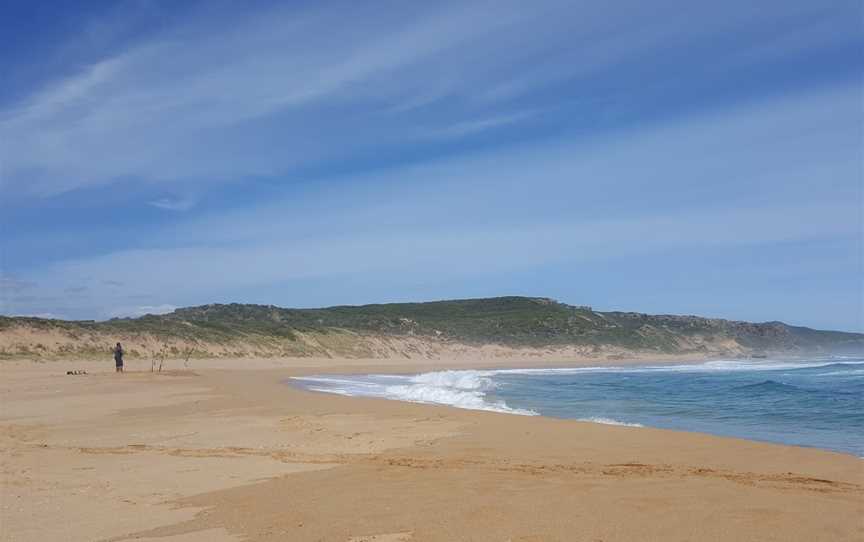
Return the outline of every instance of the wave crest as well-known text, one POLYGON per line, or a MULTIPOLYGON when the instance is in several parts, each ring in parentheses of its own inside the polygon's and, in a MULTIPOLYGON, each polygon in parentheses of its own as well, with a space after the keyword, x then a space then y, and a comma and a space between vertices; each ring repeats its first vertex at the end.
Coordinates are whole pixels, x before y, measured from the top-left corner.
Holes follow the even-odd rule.
POLYGON ((293 379, 305 382, 308 389, 318 391, 350 396, 376 397, 421 403, 446 405, 466 409, 525 415, 538 415, 534 411, 509 407, 504 401, 492 398, 488 394, 497 387, 492 378, 494 371, 457 371, 449 370, 419 374, 412 376, 390 375, 376 375, 341 377, 298 377, 293 379))

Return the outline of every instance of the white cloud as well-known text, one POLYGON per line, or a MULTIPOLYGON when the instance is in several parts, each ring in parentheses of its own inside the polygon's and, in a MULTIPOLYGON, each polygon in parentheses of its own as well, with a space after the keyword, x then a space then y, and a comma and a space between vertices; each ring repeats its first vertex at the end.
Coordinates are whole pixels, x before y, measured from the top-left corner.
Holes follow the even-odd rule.
POLYGON ((300 118, 279 129, 286 144, 264 155, 256 142, 239 152, 230 150, 256 136, 256 120, 294 111, 326 97, 332 102, 367 102, 401 93, 402 84, 389 79, 390 72, 446 50, 513 20, 514 9, 501 6, 495 19, 477 27, 481 6, 467 4, 409 20, 407 11, 387 18, 393 27, 382 26, 373 19, 357 20, 347 27, 339 14, 317 13, 296 15, 282 10, 242 20, 222 21, 233 28, 209 28, 191 40, 162 36, 103 61, 30 97, 23 105, 0 113, 0 138, 5 141, 1 156, 6 174, 14 179, 27 175, 35 190, 50 193, 129 176, 151 179, 224 179, 240 175, 273 173, 326 149, 310 149, 300 118), (338 43, 331 42, 332 28, 340 27, 338 43), (371 95, 366 85, 375 86, 371 95))
MULTIPOLYGON (((322 4, 312 8, 284 7, 238 14, 210 10, 193 25, 178 24, 86 67, 79 74, 55 81, 0 111, 0 158, 5 183, 17 191, 50 194, 117 180, 218 182, 277 175, 298 166, 375 148, 377 152, 431 132, 439 137, 460 137, 514 123, 521 114, 505 102, 547 84, 598 73, 626 74, 627 63, 651 60, 713 30, 722 36, 739 23, 773 25, 777 8, 760 3, 758 10, 749 3, 699 6, 706 25, 674 17, 646 17, 654 13, 676 13, 684 3, 670 0, 659 6, 631 0, 611 13, 605 5, 579 5, 551 0, 527 6, 523 1, 475 2, 391 4, 386 9, 360 3, 334 10, 322 4), (447 103, 429 113, 428 105, 447 103)), ((807 37, 817 44, 846 38, 824 28, 807 37)), ((787 15, 819 11, 818 7, 777 2, 787 15)), ((763 55, 773 58, 784 54, 766 34, 763 55)), ((581 99, 579 85, 570 98, 581 99)))
POLYGON ((513 113, 498 115, 491 117, 464 121, 456 123, 450 126, 430 130, 425 136, 437 139, 449 139, 462 137, 490 130, 494 128, 515 124, 528 119, 536 115, 536 111, 523 111, 513 113))
POLYGON ((516 149, 505 155, 491 153, 339 180, 316 196, 275 201, 262 206, 189 219, 149 236, 147 249, 135 247, 94 257, 64 260, 27 275, 37 285, 38 307, 23 301, 5 311, 43 311, 128 316, 173 310, 176 303, 213 302, 250 289, 265 288, 273 295, 274 285, 307 280, 341 281, 356 276, 413 277, 418 281, 448 277, 495 276, 563 261, 588 262, 619 258, 636 263, 644 255, 712 247, 741 247, 855 237, 859 232, 860 207, 852 193, 858 169, 857 119, 835 114, 858 100, 855 86, 687 119, 623 138, 516 149), (124 287, 91 289, 88 308, 63 293, 85 281, 124 287), (130 298, 144 296, 148 305, 129 304, 130 298), (63 300, 46 306, 49 298, 63 300))
POLYGON ((187 211, 193 208, 197 203, 197 199, 190 197, 164 197, 148 202, 148 205, 164 210, 171 211, 187 211))
MULTIPOLYGON (((855 236, 860 208, 851 188, 860 174, 860 100, 858 85, 701 114, 578 141, 544 141, 534 146, 495 149, 479 154, 322 181, 299 196, 207 216, 207 208, 171 218, 170 227, 149 230, 146 245, 44 265, 27 274, 34 282, 0 278, 6 292, 32 289, 36 295, 3 301, 2 310, 131 316, 170 310, 189 299, 207 302, 255 288, 299 280, 342 280, 366 273, 381 278, 410 276, 419 281, 474 274, 494 275, 563 260, 586 261, 647 254, 709 246, 728 247, 855 236), (113 287, 91 288, 89 300, 72 299, 63 291, 84 281, 113 287)), ((527 7, 523 2, 475 2, 401 7, 371 12, 357 4, 347 15, 316 8, 299 12, 283 9, 234 18, 214 17, 184 36, 169 29, 0 110, 0 159, 4 188, 48 194, 120 179, 156 184, 150 206, 173 212, 193 210, 206 187, 169 184, 174 181, 207 183, 279 174, 293 167, 364 150, 389 158, 398 144, 462 138, 530 122, 541 111, 552 114, 558 104, 521 99, 544 86, 569 82, 565 100, 581 101, 583 85, 592 76, 643 68, 696 36, 708 43, 711 31, 728 36, 738 22, 770 26, 777 11, 762 4, 705 5, 710 26, 675 17, 642 17, 648 11, 663 11, 654 3, 635 2, 612 17, 605 6, 550 2, 527 7)), ((699 69, 722 65, 724 70, 801 50, 833 41, 830 25, 821 25, 804 37, 766 35, 761 48, 720 40, 724 53, 699 69)), ((645 89, 633 84, 620 95, 623 108, 645 89)))

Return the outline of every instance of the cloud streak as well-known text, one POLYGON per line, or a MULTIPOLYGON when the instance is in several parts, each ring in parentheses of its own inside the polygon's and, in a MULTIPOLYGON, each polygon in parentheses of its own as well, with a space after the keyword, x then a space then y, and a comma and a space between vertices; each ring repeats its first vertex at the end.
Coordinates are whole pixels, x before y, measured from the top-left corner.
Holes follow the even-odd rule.
POLYGON ((197 200, 195 198, 186 196, 188 197, 164 197, 148 202, 148 205, 167 211, 187 211, 193 208, 197 204, 197 200))
POLYGON ((475 119, 457 123, 448 127, 440 128, 430 131, 426 136, 436 139, 445 139, 458 138, 494 129, 500 127, 518 123, 522 121, 527 120, 534 116, 537 113, 533 111, 524 111, 514 113, 499 115, 487 118, 475 119))
POLYGON ((97 41, 123 47, 60 46, 69 65, 39 78, 45 85, 0 92, 0 214, 10 219, 1 312, 68 314, 81 317, 131 315, 187 304, 232 300, 285 304, 383 300, 406 295, 488 295, 543 287, 582 303, 584 294, 612 300, 627 285, 637 284, 625 309, 675 289, 671 277, 710 275, 716 282, 702 293, 707 309, 737 298, 724 295, 738 285, 745 306, 764 292, 811 291, 796 313, 854 324, 857 276, 849 256, 860 239, 860 29, 857 2, 784 1, 705 3, 625 0, 615 5, 544 0, 537 2, 470 0, 464 2, 259 5, 205 4, 202 8, 131 11, 121 8, 80 26, 99 29, 97 41), (700 260, 717 253, 749 270, 731 279, 700 260), (751 276, 780 277, 793 283, 756 286, 751 276), (657 273, 646 279, 646 261, 658 262, 657 273))
POLYGON ((104 310, 101 315, 136 314, 124 300, 133 295, 150 295, 148 307, 210 301, 226 293, 313 280, 335 283, 357 276, 373 276, 383 281, 405 276, 420 280, 504 275, 554 265, 583 266, 605 261, 637 261, 650 255, 698 250, 747 250, 751 247, 857 239, 860 214, 851 175, 857 168, 854 146, 859 129, 854 118, 838 122, 832 111, 846 109, 857 97, 856 87, 834 89, 780 102, 736 109, 644 131, 628 138, 522 149, 504 157, 494 153, 403 168, 337 183, 347 187, 337 196, 328 190, 297 201, 283 200, 226 214, 193 218, 152 236, 156 248, 129 248, 90 258, 63 260, 33 274, 41 296, 56 297, 84 282, 113 285, 122 277, 123 288, 90 289, 92 307, 123 307, 104 310), (832 191, 821 190, 826 178, 836 179, 832 191), (416 181, 409 186, 399 181, 408 176, 416 181), (747 141, 771 141, 754 148, 747 141))
MULTIPOLYGON (((574 100, 595 100, 599 94, 629 101, 619 91, 597 93, 605 86, 645 85, 638 70, 662 73, 667 67, 650 59, 662 57, 706 33, 722 39, 724 31, 747 22, 753 26, 769 25, 780 8, 788 16, 835 16, 829 9, 789 1, 755 8, 744 2, 720 9, 706 6, 701 18, 712 23, 706 27, 678 17, 643 17, 651 12, 677 13, 686 3, 667 1, 651 7, 629 1, 613 16, 596 6, 547 1, 528 9, 523 3, 474 1, 436 4, 434 8, 395 4, 386 9, 358 5, 338 12, 317 8, 273 8, 240 16, 231 12, 202 17, 192 31, 181 22, 89 65, 76 75, 53 82, 19 102, 4 105, 0 113, 0 164, 9 189, 44 195, 129 179, 207 183, 286 174, 301 166, 372 150, 397 149, 413 139, 463 137, 486 131, 511 127, 527 115, 507 102, 575 78, 574 100), (523 40, 524 35, 543 35, 543 39, 523 40)), ((783 38, 765 32, 746 34, 723 47, 726 70, 755 61, 741 52, 760 45, 760 61, 782 58, 790 49, 771 45, 783 38)), ((826 47, 849 38, 845 27, 822 27, 811 30, 808 41, 826 47)), ((704 66, 703 57, 693 57, 675 69, 704 66)))

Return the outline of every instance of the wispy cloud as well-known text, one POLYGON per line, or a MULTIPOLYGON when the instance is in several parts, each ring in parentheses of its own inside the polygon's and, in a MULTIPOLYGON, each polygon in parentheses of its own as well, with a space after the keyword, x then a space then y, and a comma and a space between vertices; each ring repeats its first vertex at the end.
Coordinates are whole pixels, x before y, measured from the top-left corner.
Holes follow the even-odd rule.
POLYGON ((37 286, 34 282, 4 276, 0 276, 0 292, 4 293, 17 293, 34 288, 37 286))
MULTIPOLYGON (((855 239, 860 209, 848 183, 813 193, 826 178, 846 179, 858 166, 855 152, 857 121, 828 114, 835 108, 843 109, 857 99, 857 87, 847 87, 763 105, 723 111, 668 126, 652 128, 629 138, 528 148, 503 156, 494 153, 389 171, 351 183, 335 197, 330 191, 298 201, 282 200, 228 214, 194 218, 151 237, 155 248, 134 247, 91 258, 66 260, 42 269, 33 279, 52 286, 39 291, 46 297, 87 277, 104 284, 122 277, 123 291, 107 288, 92 292, 96 307, 123 307, 102 313, 111 316, 168 310, 178 303, 209 302, 233 292, 308 280, 336 284, 355 276, 374 276, 384 281, 407 276, 420 280, 507 274, 564 262, 576 265, 615 259, 638 260, 652 254, 681 253, 696 249, 735 250, 789 243, 811 243, 831 239, 855 239), (123 298, 156 291, 147 307, 125 305, 123 298), (751 146, 752 141, 771 141, 770 145, 751 146), (416 181, 410 185, 398 182, 407 176, 416 181), (170 295, 171 304, 158 304, 170 295)), ((292 289, 281 288, 286 301, 270 298, 266 302, 290 302, 292 289)))
POLYGON ((184 197, 164 197, 148 202, 148 205, 167 211, 188 211, 197 205, 197 199, 189 196, 184 197))
MULTIPOLYGON (((105 317, 168 310, 175 305, 234 299, 291 304, 347 294, 360 301, 382 300, 368 292, 377 284, 389 296, 393 285, 467 284, 476 276, 485 284, 524 273, 526 283, 554 284, 533 271, 563 266, 557 285, 569 288, 586 268, 617 259, 638 270, 646 258, 704 249, 737 254, 760 247, 807 246, 814 254, 833 246, 831 264, 847 265, 847 248, 860 235, 860 50, 859 5, 854 1, 775 0, 693 4, 684 0, 625 0, 612 8, 601 2, 471 0, 460 2, 368 4, 292 3, 249 6, 226 3, 159 13, 160 23, 143 32, 125 32, 122 48, 92 47, 99 51, 42 77, 43 87, 13 89, 0 107, 0 180, 14 228, 16 260, 1 281, 0 311, 105 317), (86 283, 87 295, 72 295, 86 283)), ((110 17, 82 25, 107 36, 96 41, 115 43, 111 29, 129 27, 141 14, 118 8, 110 17)), ((817 303, 801 313, 833 313, 817 303)), ((63 51, 89 49, 60 42, 63 51)), ((850 298, 848 286, 831 298, 850 298)), ((760 270, 780 264, 759 260, 760 270)))
POLYGON ((437 139, 446 139, 462 137, 517 123, 529 119, 538 113, 535 111, 523 111, 519 112, 511 113, 484 118, 465 121, 456 123, 450 126, 430 130, 425 136, 437 139))
POLYGON ((90 289, 86 286, 71 286, 64 289, 64 293, 74 295, 78 294, 82 294, 90 289))
MULTIPOLYGON (((551 0, 530 7, 518 1, 474 1, 424 5, 393 4, 386 11, 358 4, 346 9, 279 7, 239 14, 214 10, 190 27, 180 21, 105 58, 95 60, 78 74, 52 82, 16 103, 5 104, 0 112, 0 161, 10 189, 49 194, 126 179, 215 182, 282 174, 296 167, 370 150, 394 149, 425 133, 461 137, 508 126, 526 115, 508 102, 531 92, 589 75, 596 78, 591 84, 574 83, 571 99, 591 99, 598 92, 609 96, 608 88, 629 89, 644 85, 643 71, 652 70, 663 76, 666 66, 657 60, 687 45, 688 40, 722 39, 728 29, 745 22, 753 28, 772 27, 776 13, 819 16, 831 11, 805 2, 779 2, 756 9, 748 3, 701 6, 700 17, 711 25, 676 17, 647 17, 654 12, 675 13, 688 3, 668 0, 659 6, 630 1, 615 11, 551 0), (375 115, 382 110, 399 114, 375 115)), ((771 47, 779 38, 767 32, 752 32, 717 46, 726 70, 755 61, 740 53, 762 45, 760 60, 783 57, 789 48, 771 47)), ((846 29, 819 28, 807 35, 808 43, 823 45, 850 39, 846 29)), ((692 56, 677 68, 707 69, 704 57, 692 56)), ((176 205, 156 200, 155 206, 179 210, 176 205)), ((631 92, 613 92, 617 99, 630 100, 631 92)))

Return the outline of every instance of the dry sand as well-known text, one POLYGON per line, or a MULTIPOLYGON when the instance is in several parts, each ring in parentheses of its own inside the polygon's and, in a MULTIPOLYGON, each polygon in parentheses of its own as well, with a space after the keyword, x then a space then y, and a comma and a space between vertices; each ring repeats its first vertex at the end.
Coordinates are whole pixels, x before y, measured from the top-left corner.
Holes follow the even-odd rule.
POLYGON ((428 541, 802 540, 864 540, 864 461, 849 455, 678 432, 614 426, 310 393, 283 384, 288 376, 313 372, 419 371, 442 367, 443 363, 396 360, 320 360, 310 359, 193 361, 191 370, 174 361, 169 372, 151 375, 148 362, 134 362, 125 375, 114 375, 111 359, 100 362, 3 362, 0 434, 2 441, 2 488, 0 506, 0 541, 63 541, 128 540, 184 542, 263 541, 417 542, 428 541), (70 369, 87 369, 87 376, 66 376, 70 369))

